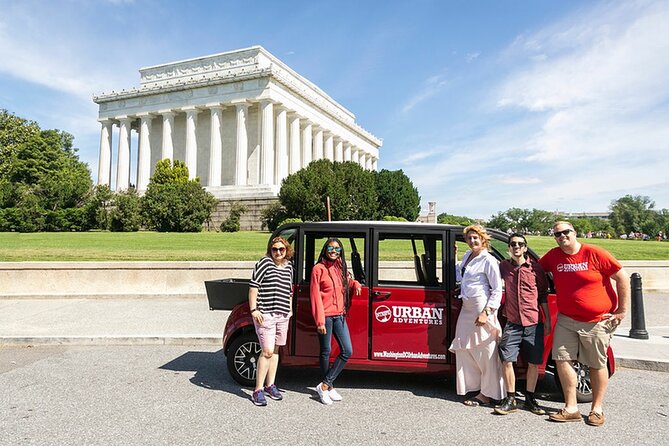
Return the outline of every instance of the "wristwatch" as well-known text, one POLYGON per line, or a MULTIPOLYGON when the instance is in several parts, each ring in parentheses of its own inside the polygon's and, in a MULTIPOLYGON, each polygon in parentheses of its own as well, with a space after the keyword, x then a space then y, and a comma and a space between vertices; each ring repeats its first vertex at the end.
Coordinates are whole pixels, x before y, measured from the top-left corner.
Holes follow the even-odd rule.
POLYGON ((493 309, 489 307, 485 307, 483 311, 485 312, 487 316, 490 316, 493 312, 494 311, 493 309))

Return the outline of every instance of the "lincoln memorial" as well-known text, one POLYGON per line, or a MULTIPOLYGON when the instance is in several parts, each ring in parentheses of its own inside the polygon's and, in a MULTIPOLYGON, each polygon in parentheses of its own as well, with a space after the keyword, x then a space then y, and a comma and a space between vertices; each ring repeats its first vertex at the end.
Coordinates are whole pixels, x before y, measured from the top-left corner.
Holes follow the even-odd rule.
POLYGON ((140 193, 146 189, 157 161, 164 159, 185 161, 191 178, 199 177, 202 185, 219 199, 228 200, 276 197, 283 179, 317 159, 358 162, 364 169, 377 170, 381 140, 356 124, 354 114, 336 102, 317 86, 301 76, 260 46, 140 69, 140 86, 125 91, 97 94, 93 99, 99 106, 99 121, 101 125, 98 184, 115 185, 116 190, 128 189, 133 181, 140 193), (112 144, 112 137, 117 127, 116 144, 112 144), (136 166, 136 174, 131 176, 131 165, 136 166), (137 138, 132 138, 131 131, 137 131, 137 138), (135 149, 132 140, 138 141, 135 149))

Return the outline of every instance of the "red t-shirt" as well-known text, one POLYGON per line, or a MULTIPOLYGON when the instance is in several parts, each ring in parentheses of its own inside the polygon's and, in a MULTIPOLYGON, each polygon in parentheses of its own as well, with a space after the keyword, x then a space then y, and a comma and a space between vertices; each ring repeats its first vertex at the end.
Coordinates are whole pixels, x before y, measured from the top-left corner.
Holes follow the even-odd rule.
POLYGON ((584 322, 596 322, 601 320, 603 314, 614 312, 619 301, 609 278, 623 267, 608 251, 594 245, 582 244, 579 252, 573 255, 567 255, 558 247, 554 248, 548 252, 540 259, 540 263, 546 271, 552 272, 557 295, 557 303, 559 312, 573 319, 584 322))

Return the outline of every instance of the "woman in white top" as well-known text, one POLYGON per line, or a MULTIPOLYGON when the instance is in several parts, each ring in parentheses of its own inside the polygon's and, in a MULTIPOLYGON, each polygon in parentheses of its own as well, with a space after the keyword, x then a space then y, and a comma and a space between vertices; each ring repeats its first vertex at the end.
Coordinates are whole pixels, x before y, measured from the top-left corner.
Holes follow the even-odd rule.
POLYGON ((500 359, 497 352, 497 347, 501 334, 501 327, 497 318, 497 311, 501 303, 502 289, 502 282, 497 261, 488 251, 490 237, 484 228, 478 225, 470 225, 464 229, 465 240, 470 249, 466 253, 456 267, 456 280, 461 282, 460 298, 462 299, 462 306, 457 322, 455 336, 449 350, 456 354, 456 387, 458 395, 465 395, 470 392, 479 391, 473 399, 464 399, 464 404, 470 406, 483 406, 491 404, 492 400, 500 400, 505 396, 500 359))

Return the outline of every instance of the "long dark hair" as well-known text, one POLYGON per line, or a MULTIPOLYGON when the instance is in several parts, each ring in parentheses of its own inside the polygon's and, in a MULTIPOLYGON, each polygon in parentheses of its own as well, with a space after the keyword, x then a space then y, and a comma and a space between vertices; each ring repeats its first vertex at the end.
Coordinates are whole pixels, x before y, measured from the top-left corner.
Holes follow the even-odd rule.
POLYGON ((347 311, 350 308, 351 302, 349 290, 348 273, 347 266, 344 249, 343 245, 339 239, 335 237, 332 237, 327 239, 322 248, 316 263, 323 263, 323 259, 327 259, 327 248, 330 243, 336 242, 341 249, 340 256, 339 256, 341 261, 342 283, 344 290, 344 305, 347 311))

